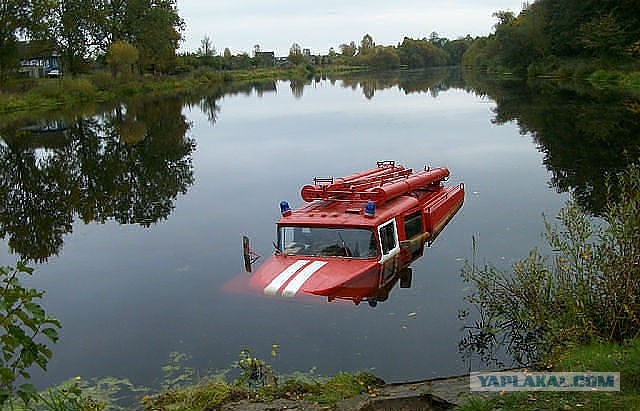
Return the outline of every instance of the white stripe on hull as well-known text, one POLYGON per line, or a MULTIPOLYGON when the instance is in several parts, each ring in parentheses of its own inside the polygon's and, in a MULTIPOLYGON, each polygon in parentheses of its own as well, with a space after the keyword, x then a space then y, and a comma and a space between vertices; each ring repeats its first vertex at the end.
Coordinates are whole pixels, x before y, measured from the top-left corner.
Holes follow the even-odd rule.
POLYGON ((294 279, 290 281, 281 294, 286 297, 293 297, 307 280, 317 271, 324 266, 328 262, 322 261, 314 261, 303 269, 294 279))
POLYGON ((264 294, 269 295, 275 295, 282 286, 285 283, 301 268, 306 265, 310 261, 306 260, 298 260, 292 264, 283 271, 270 282, 264 289, 264 294))

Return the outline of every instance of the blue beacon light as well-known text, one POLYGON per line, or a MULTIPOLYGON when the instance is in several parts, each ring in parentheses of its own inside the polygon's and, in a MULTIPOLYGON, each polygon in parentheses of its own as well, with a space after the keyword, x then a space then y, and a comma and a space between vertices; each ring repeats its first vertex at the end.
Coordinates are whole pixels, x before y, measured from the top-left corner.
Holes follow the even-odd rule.
POLYGON ((291 209, 287 201, 281 201, 280 203, 280 207, 281 215, 284 217, 290 216, 292 213, 291 209))
POLYGON ((367 217, 373 217, 375 216, 375 212, 376 206, 374 201, 368 201, 365 207, 364 214, 367 217))

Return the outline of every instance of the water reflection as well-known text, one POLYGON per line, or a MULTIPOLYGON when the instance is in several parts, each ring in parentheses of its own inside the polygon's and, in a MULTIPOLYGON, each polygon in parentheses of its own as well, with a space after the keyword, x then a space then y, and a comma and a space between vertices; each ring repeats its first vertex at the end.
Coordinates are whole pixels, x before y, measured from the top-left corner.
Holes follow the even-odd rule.
POLYGON ((78 218, 86 223, 95 222, 103 223, 111 219, 123 224, 139 224, 146 227, 169 216, 174 208, 174 202, 179 194, 184 194, 193 183, 193 169, 190 156, 195 148, 194 140, 185 136, 189 126, 181 112, 183 100, 175 98, 159 102, 143 101, 120 105, 105 113, 86 118, 82 117, 55 120, 55 129, 14 124, 0 130, 5 144, 0 145, 0 158, 4 165, 0 179, 0 196, 3 200, 0 210, 0 236, 7 237, 11 251, 20 255, 23 259, 43 262, 61 251, 64 235, 71 232, 74 219, 78 218))
MULTIPOLYGON (((433 70, 425 71, 378 73, 352 73, 339 76, 339 86, 361 91, 365 99, 373 99, 376 93, 392 88, 398 88, 406 94, 427 93, 435 98, 441 92, 451 89, 462 89, 493 100, 497 105, 492 123, 500 125, 516 121, 523 135, 531 134, 544 156, 543 164, 552 172, 550 184, 560 192, 570 192, 580 205, 594 214, 600 214, 606 201, 605 174, 620 171, 640 155, 640 98, 611 91, 596 90, 585 83, 574 83, 566 84, 545 80, 529 81, 492 78, 478 73, 455 70, 433 70)), ((265 92, 276 92, 276 82, 250 82, 243 85, 224 85, 212 95, 200 99, 198 104, 207 114, 211 123, 215 122, 220 113, 219 100, 226 94, 249 93, 255 90, 260 97, 265 92)), ((312 87, 327 79, 326 74, 302 80, 298 79, 290 82, 291 93, 298 99, 302 97, 305 87, 312 87)), ((337 82, 333 77, 332 84, 337 82)))
MULTIPOLYGON (((351 303, 357 305, 365 302, 371 307, 375 307, 380 303, 387 301, 391 293, 394 288, 409 289, 412 283, 413 271, 411 267, 406 267, 401 270, 396 270, 388 276, 385 282, 381 283, 377 275, 371 274, 368 275, 369 278, 363 278, 362 283, 359 287, 343 287, 329 297, 323 296, 314 296, 310 294, 300 294, 294 297, 299 303, 344 302, 351 303)), ((249 294, 253 297, 277 298, 285 300, 291 299, 291 297, 284 297, 280 295, 273 295, 265 296, 263 289, 252 284, 250 274, 244 273, 237 276, 222 286, 220 290, 226 293, 241 294, 249 294)))
POLYGON ((578 203, 593 214, 601 214, 608 195, 605 181, 607 173, 621 171, 640 156, 640 117, 638 113, 640 99, 611 91, 594 89, 583 83, 564 84, 550 81, 503 81, 465 71, 465 80, 474 92, 490 98, 496 102, 494 123, 500 125, 514 121, 518 124, 522 134, 531 134, 544 156, 543 163, 552 173, 550 184, 560 192, 570 192, 578 203))
POLYGON ((396 87, 401 90, 406 94, 419 93, 429 93, 432 97, 436 97, 440 91, 445 91, 452 87, 460 79, 458 70, 429 70, 404 73, 402 72, 392 72, 386 73, 373 77, 365 73, 354 73, 341 77, 343 87, 362 90, 363 95, 368 99, 374 98, 376 92, 396 87))
MULTIPOLYGON (((5 142, 0 149, 0 154, 5 164, 0 195, 6 199, 0 211, 0 235, 8 237, 11 249, 25 258, 42 261, 60 251, 64 234, 69 233, 75 215, 85 222, 104 222, 111 218, 121 223, 147 226, 168 217, 178 194, 184 194, 194 180, 190 157, 195 147, 194 140, 184 137, 189 126, 181 112, 183 105, 199 107, 207 116, 209 122, 214 125, 221 114, 221 101, 224 96, 255 93, 259 96, 277 92, 276 81, 266 80, 235 84, 224 84, 204 96, 166 99, 160 102, 136 101, 114 107, 99 115, 39 119, 30 123, 16 122, 1 125, 0 134, 5 142)), ((365 98, 372 100, 377 92, 396 87, 406 94, 427 93, 434 97, 451 88, 463 88, 478 95, 489 97, 497 103, 492 122, 501 125, 516 120, 523 134, 531 134, 544 155, 543 163, 552 173, 550 184, 560 192, 571 192, 578 203, 595 214, 601 213, 606 199, 605 172, 619 171, 640 155, 640 99, 606 91, 597 91, 583 84, 564 85, 545 81, 506 81, 457 70, 439 70, 426 72, 395 72, 379 74, 353 73, 339 77, 341 87, 361 90, 365 98)), ((305 87, 313 87, 326 79, 325 75, 290 82, 291 94, 301 99, 305 87)))
POLYGON ((370 368, 391 381, 461 372, 456 344, 461 336, 456 314, 463 298, 457 270, 469 251, 470 236, 479 231, 488 260, 509 262, 537 244, 543 210, 554 213, 564 197, 548 192, 547 181, 558 191, 576 191, 595 211, 602 194, 602 171, 616 170, 638 153, 638 99, 553 84, 493 80, 456 72, 356 74, 330 80, 321 76, 296 83, 297 100, 288 82, 265 81, 240 85, 227 84, 204 95, 150 102, 129 102, 92 115, 74 114, 0 124, 0 157, 4 162, 0 184, 0 233, 21 256, 41 261, 60 252, 63 240, 67 242, 64 254, 39 268, 38 285, 47 290, 51 308, 65 324, 65 339, 58 345, 46 380, 58 382, 75 375, 130 375, 143 383, 152 382, 169 351, 191 352, 201 366, 223 367, 236 359, 239 347, 286 342, 283 370, 305 369, 322 364, 324 372, 370 368), (250 232, 263 255, 269 254, 277 203, 310 175, 325 171, 328 160, 340 171, 384 157, 449 166, 469 184, 469 200, 455 222, 421 260, 417 260, 411 289, 397 290, 374 311, 335 304, 294 305, 276 299, 262 300, 218 293, 219 287, 241 269, 239 235, 250 232), (512 125, 494 126, 516 121, 522 134, 532 135, 542 155, 512 125), (188 131, 198 138, 198 151, 193 140, 184 136, 188 131), (79 221, 128 224, 85 225, 79 221), (63 127, 48 127, 46 122, 58 120, 63 127), (32 124, 51 131, 24 129, 32 124), (166 219, 149 230, 140 229, 166 219))
POLYGON ((258 97, 262 97, 266 93, 277 93, 277 86, 275 80, 260 80, 258 81, 252 81, 241 83, 224 83, 210 90, 204 95, 187 96, 184 100, 184 105, 188 107, 197 107, 205 113, 210 124, 214 125, 218 119, 221 111, 220 101, 224 98, 240 94, 250 96, 254 91, 258 97))

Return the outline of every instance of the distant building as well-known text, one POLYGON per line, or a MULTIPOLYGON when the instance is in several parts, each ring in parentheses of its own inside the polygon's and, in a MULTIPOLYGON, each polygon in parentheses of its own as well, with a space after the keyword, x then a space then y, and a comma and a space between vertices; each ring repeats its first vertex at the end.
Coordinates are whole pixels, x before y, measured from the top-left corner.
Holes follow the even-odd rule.
POLYGON ((45 77, 43 76, 57 77, 62 74, 60 61, 60 57, 55 47, 55 43, 51 41, 36 40, 34 41, 22 41, 18 43, 18 52, 20 63, 19 72, 24 74, 29 77, 45 77))
POLYGON ((279 66, 284 66, 288 64, 288 57, 284 56, 286 57, 277 57, 275 60, 276 65, 279 66))
POLYGON ((254 56, 259 66, 268 67, 272 67, 274 66, 276 61, 275 54, 273 51, 256 51, 254 56))

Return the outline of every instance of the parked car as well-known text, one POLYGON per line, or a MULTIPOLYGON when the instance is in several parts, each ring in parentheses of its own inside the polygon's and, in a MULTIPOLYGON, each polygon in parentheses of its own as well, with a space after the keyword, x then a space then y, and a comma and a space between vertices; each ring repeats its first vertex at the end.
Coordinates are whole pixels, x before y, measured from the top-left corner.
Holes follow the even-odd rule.
POLYGON ((52 78, 57 78, 61 76, 61 74, 60 70, 56 67, 48 69, 46 73, 47 77, 52 78))

